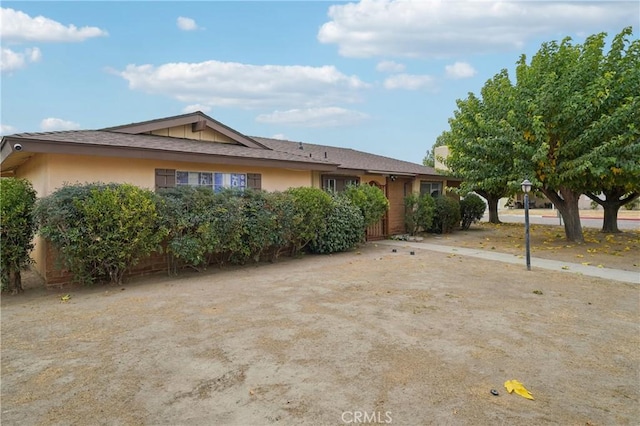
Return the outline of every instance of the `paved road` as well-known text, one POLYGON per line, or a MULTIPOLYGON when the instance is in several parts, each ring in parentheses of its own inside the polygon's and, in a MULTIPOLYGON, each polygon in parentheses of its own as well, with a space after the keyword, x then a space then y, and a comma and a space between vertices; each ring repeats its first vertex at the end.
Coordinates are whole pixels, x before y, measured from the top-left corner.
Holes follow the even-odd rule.
MULTIPOLYGON (((550 210, 549 212, 542 215, 536 214, 530 214, 530 223, 535 224, 556 225, 560 225, 558 217, 554 216, 556 211, 550 210)), ((618 228, 621 230, 640 230, 640 220, 634 219, 628 219, 618 218, 618 228)), ((499 217, 502 222, 515 223, 524 223, 524 214, 509 214, 507 210, 503 212, 499 212, 499 217)), ((581 220, 582 226, 588 228, 596 228, 600 229, 602 226, 602 219, 591 219, 583 217, 581 220)), ((488 213, 483 219, 484 221, 488 221, 488 213)))

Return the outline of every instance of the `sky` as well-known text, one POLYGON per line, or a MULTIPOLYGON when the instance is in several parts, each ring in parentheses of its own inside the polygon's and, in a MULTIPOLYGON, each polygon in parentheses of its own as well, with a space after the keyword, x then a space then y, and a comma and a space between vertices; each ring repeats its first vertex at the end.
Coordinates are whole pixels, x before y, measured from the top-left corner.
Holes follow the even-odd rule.
POLYGON ((456 110, 456 100, 466 98, 469 92, 478 94, 486 81, 505 68, 515 82, 515 63, 523 53, 530 60, 543 43, 570 37, 578 44, 591 34, 606 32, 611 37, 631 25, 636 39, 640 25, 640 1, 572 1, 364 0, 357 2, 315 1, 198 1, 60 2, 2 1, 0 21, 1 63, 1 93, 0 130, 2 134, 81 129, 96 129, 182 114, 198 110, 246 135, 268 137, 351 148, 420 164, 456 110))

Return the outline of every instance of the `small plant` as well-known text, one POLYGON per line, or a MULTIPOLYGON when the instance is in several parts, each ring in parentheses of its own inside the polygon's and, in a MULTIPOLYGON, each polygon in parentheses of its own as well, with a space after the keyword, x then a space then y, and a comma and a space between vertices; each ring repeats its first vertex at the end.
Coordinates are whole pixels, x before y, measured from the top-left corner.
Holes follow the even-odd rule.
POLYGON ((36 227, 33 215, 33 210, 36 200, 36 193, 30 183, 24 179, 8 178, 0 178, 0 270, 2 290, 15 294, 23 291, 21 276, 21 270, 31 263, 29 255, 33 247, 32 242, 36 227))
POLYGON ((590 203, 590 208, 593 210, 597 210, 599 206, 599 204, 595 201, 592 200, 590 203))
POLYGON ((468 193, 460 202, 461 224, 461 230, 468 230, 471 224, 480 221, 484 215, 486 208, 486 204, 481 197, 473 193, 468 193))

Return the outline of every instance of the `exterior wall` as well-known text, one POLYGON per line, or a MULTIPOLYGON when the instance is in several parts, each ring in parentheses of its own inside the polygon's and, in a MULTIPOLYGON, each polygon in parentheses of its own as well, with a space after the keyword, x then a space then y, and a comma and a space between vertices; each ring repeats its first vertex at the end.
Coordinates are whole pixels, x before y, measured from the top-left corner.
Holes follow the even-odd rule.
MULTIPOLYGON (((38 154, 33 157, 16 171, 16 177, 29 180, 32 184, 38 197, 47 196, 49 189, 49 169, 47 159, 48 155, 44 154, 38 154)), ((46 243, 37 235, 34 239, 34 248, 31 253, 31 257, 34 262, 33 268, 44 276, 44 272, 46 268, 47 262, 46 243)))
POLYGON ((446 159, 449 154, 449 150, 448 146, 444 145, 443 146, 439 146, 435 148, 434 152, 435 156, 434 161, 434 169, 439 170, 445 171, 449 170, 447 166, 441 161, 438 159, 446 159))
POLYGON ((193 132, 191 123, 186 125, 179 126, 148 132, 151 134, 161 136, 167 136, 214 142, 229 143, 237 143, 227 136, 207 127, 205 130, 197 132, 193 132))
POLYGON ((298 186, 310 186, 312 182, 311 171, 306 171, 235 165, 222 165, 203 163, 188 163, 173 161, 161 161, 142 159, 122 159, 111 157, 97 157, 51 154, 41 159, 35 158, 18 169, 16 175, 30 179, 34 178, 34 187, 38 186, 38 196, 46 196, 62 186, 65 182, 74 183, 94 182, 98 181, 128 183, 144 188, 155 189, 155 169, 159 168, 189 171, 204 171, 234 173, 260 173, 262 177, 262 188, 271 191, 279 191, 298 186))

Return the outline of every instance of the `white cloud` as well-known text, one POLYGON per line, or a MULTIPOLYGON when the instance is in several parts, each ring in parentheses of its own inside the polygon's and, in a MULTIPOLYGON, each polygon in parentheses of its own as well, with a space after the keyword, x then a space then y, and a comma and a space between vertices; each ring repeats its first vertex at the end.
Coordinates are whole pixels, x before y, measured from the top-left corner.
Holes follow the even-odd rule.
POLYGON ((129 65, 122 71, 115 73, 128 81, 130 89, 149 93, 165 95, 183 102, 212 106, 228 106, 249 108, 262 106, 291 107, 310 107, 331 105, 337 102, 355 102, 359 100, 359 92, 370 86, 357 77, 345 75, 332 66, 311 67, 307 66, 254 65, 231 62, 207 61, 198 63, 169 63, 158 66, 148 65, 129 65))
POLYGON ((64 120, 63 119, 50 117, 51 118, 46 118, 41 121, 40 126, 43 131, 49 131, 72 130, 80 129, 80 125, 76 122, 64 120))
POLYGON ((0 135, 4 135, 13 134, 17 132, 17 130, 14 126, 2 124, 0 124, 0 135))
POLYGON ((404 64, 397 63, 393 61, 382 61, 377 64, 376 69, 377 71, 382 72, 390 72, 388 73, 402 72, 406 69, 404 64))
POLYGON ((639 2, 621 1, 581 2, 563 1, 532 1, 522 2, 498 0, 490 1, 459 0, 455 1, 432 0, 363 0, 359 2, 334 5, 329 8, 330 21, 322 25, 318 33, 318 40, 323 43, 337 44, 341 55, 349 57, 447 57, 464 53, 488 52, 519 49, 528 41, 551 34, 560 39, 567 35, 599 32, 608 27, 619 28, 631 25, 636 26, 640 8, 639 2))
POLYGON ((7 48, 2 48, 0 51, 0 71, 4 72, 8 72, 23 68, 30 62, 38 62, 42 57, 40 49, 36 48, 28 48, 21 52, 17 52, 7 48))
POLYGON ((465 62, 456 62, 452 65, 445 66, 445 70, 447 77, 455 79, 460 79, 473 77, 477 72, 471 65, 465 62))
POLYGON ((182 112, 185 113, 189 113, 199 111, 206 113, 210 112, 212 108, 212 107, 208 105, 196 104, 192 104, 183 108, 182 112))
POLYGON ((178 28, 184 31, 193 31, 198 29, 199 28, 194 19, 180 16, 179 18, 178 16, 176 23, 178 28))
POLYGON ((287 125, 306 127, 333 127, 357 124, 368 118, 368 115, 357 111, 336 107, 321 107, 319 108, 293 109, 282 111, 275 111, 269 114, 262 114, 258 116, 256 120, 261 123, 287 125))
POLYGON ((279 133, 274 135, 270 138, 274 139, 283 140, 287 140, 287 139, 284 133, 279 133))
POLYGON ((78 42, 94 37, 107 36, 107 32, 97 27, 92 27, 86 26, 79 28, 72 24, 66 26, 54 20, 41 16, 32 17, 23 12, 8 8, 0 8, 0 37, 6 42, 24 42, 28 41, 51 42, 78 42))
POLYGON ((384 87, 387 89, 394 89, 417 90, 425 88, 431 88, 433 85, 434 79, 428 75, 397 74, 389 77, 384 82, 384 87))

